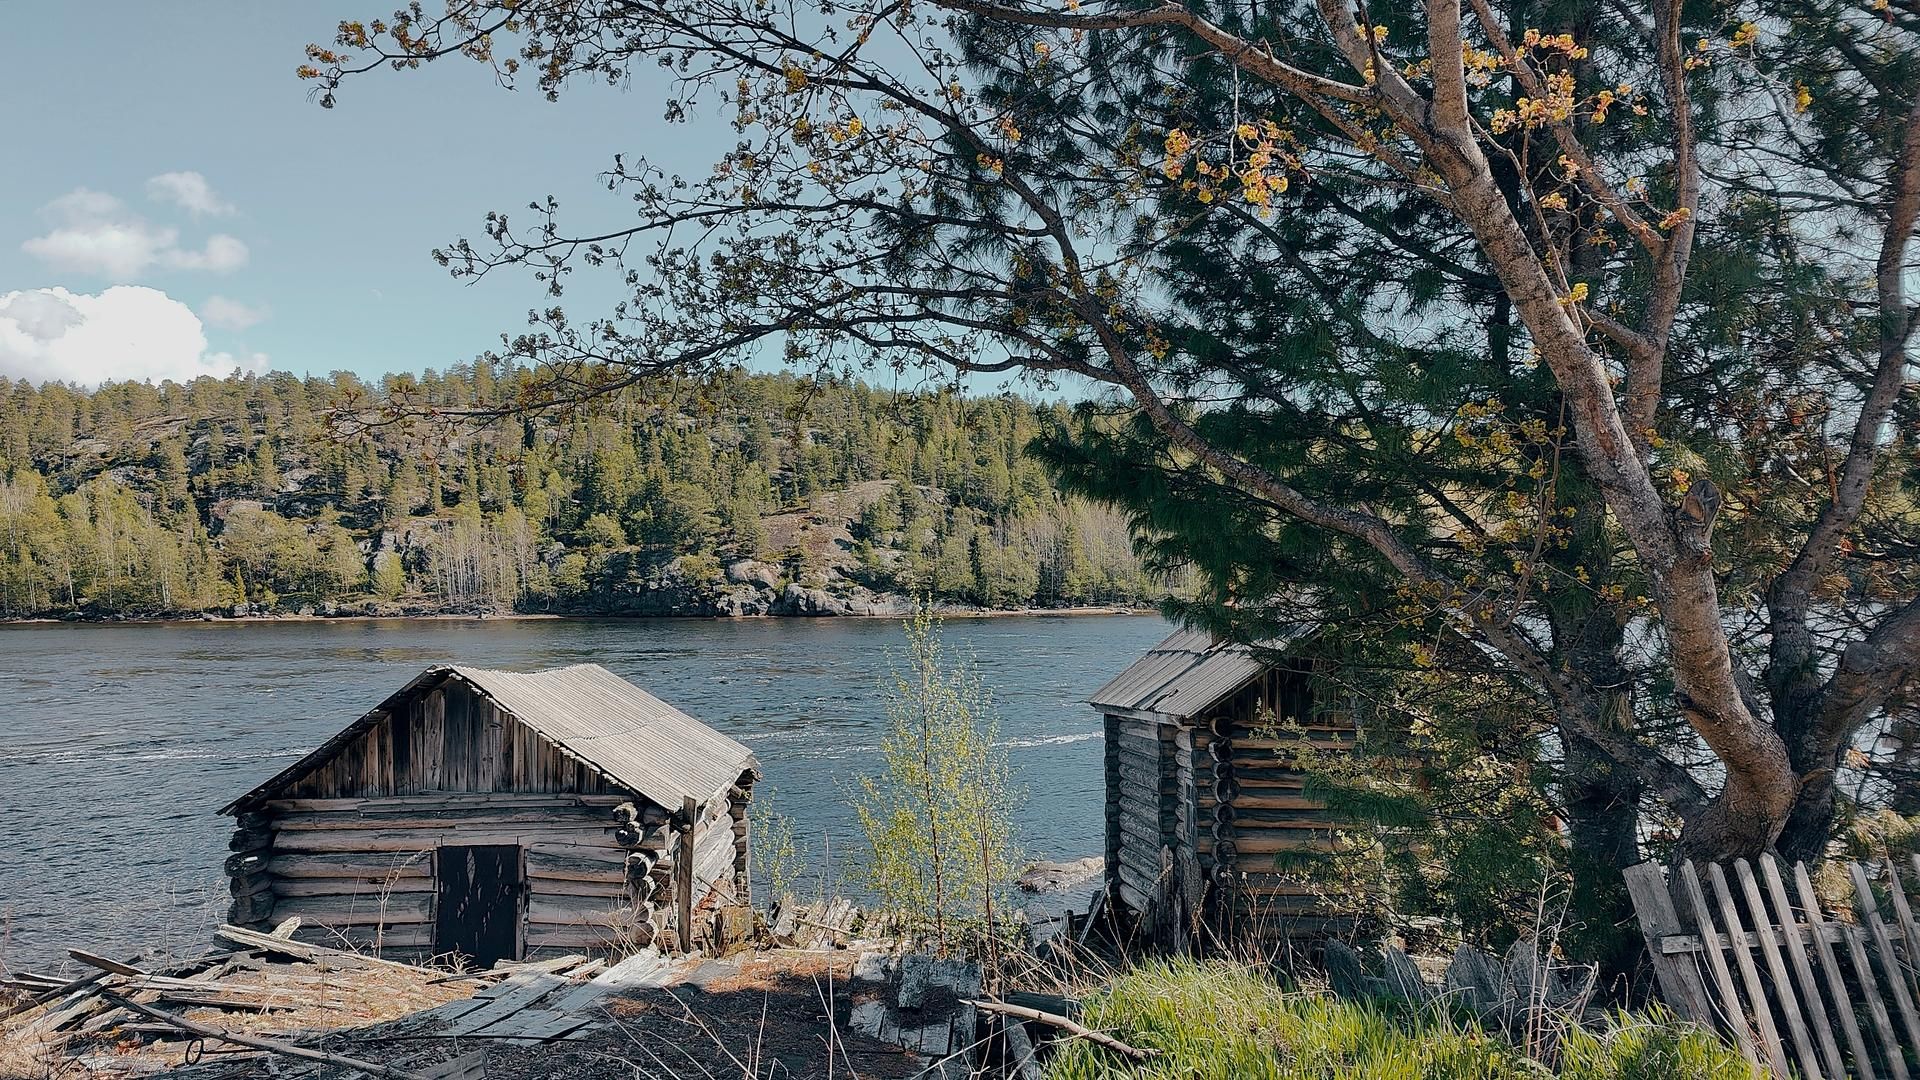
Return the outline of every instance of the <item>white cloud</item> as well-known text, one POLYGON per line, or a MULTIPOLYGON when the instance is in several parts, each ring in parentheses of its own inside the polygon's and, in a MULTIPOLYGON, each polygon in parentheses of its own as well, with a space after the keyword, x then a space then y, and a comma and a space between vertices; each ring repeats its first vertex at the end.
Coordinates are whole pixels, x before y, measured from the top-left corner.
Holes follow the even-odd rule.
POLYGON ((118 380, 187 380, 202 375, 225 376, 236 367, 263 371, 267 360, 262 353, 243 358, 209 351, 200 319, 184 304, 153 288, 115 285, 95 295, 50 288, 0 293, 0 376, 39 382, 58 380, 91 385, 118 380))
POLYGON ((114 196, 81 188, 57 198, 42 208, 42 215, 54 225, 50 232, 23 242, 22 249, 57 270, 97 274, 115 281, 129 281, 155 265, 176 269, 227 272, 246 264, 249 253, 245 244, 230 235, 214 234, 198 250, 180 247, 178 229, 151 224, 114 196))
POLYGON ((219 328, 237 331, 245 330, 264 321, 270 312, 263 306, 253 306, 219 295, 209 297, 200 309, 199 315, 206 324, 219 328))
POLYGON ((174 205, 189 212, 194 218, 229 215, 235 212, 235 207, 215 193, 202 173, 195 171, 178 171, 157 175, 147 180, 146 189, 149 198, 174 205))
POLYGON ((198 251, 175 249, 161 252, 162 264, 173 268, 227 272, 245 265, 249 254, 246 245, 230 235, 216 234, 208 238, 202 250, 198 251))

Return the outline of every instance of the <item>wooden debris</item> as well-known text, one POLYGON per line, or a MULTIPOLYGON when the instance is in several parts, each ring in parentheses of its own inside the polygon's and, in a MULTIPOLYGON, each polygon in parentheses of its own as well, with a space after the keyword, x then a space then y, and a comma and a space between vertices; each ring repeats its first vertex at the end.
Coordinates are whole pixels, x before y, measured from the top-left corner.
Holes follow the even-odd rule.
POLYGON ((1087 1027, 1062 1015, 991 1000, 975 999, 966 1002, 978 1009, 1045 1024, 1059 1029, 1073 1036, 1114 1051, 1136 1062, 1145 1062, 1155 1056, 1158 1051, 1134 1047, 1113 1036, 1087 1027))
POLYGON ((117 1006, 172 1026, 202 1039, 213 1039, 285 1056, 353 1069, 390 1080, 429 1080, 421 1074, 283 1042, 223 1031, 164 1011, 151 1008, 116 994, 108 992, 102 995, 117 1006))

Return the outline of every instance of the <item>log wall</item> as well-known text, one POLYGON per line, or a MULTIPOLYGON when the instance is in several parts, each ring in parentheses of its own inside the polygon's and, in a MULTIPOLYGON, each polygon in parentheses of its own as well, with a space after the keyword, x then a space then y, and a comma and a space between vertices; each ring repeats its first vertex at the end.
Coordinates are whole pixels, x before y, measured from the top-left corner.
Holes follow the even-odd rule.
POLYGON ((1155 891, 1165 891, 1162 850, 1176 844, 1179 779, 1174 770, 1173 727, 1138 718, 1109 714, 1107 718, 1108 861, 1107 878, 1114 893, 1131 911, 1146 912, 1154 906, 1155 891))
POLYGON ((1107 792, 1107 877, 1112 897, 1144 920, 1150 935, 1180 948, 1189 912, 1199 906, 1217 935, 1270 939, 1337 929, 1315 896, 1278 869, 1275 857, 1292 852, 1330 850, 1336 823, 1324 805, 1307 797, 1298 751, 1303 742, 1322 748, 1350 748, 1355 734, 1349 717, 1314 708, 1309 671, 1278 667, 1200 715, 1175 722, 1111 714, 1105 716, 1107 792))
MULTIPOLYGON (((296 939, 373 949, 392 955, 426 956, 434 952, 436 849, 443 845, 510 844, 523 848, 527 887, 522 940, 529 956, 540 952, 644 945, 675 924, 674 872, 681 855, 681 833, 669 824, 666 810, 619 795, 438 794, 344 799, 274 799, 241 816, 227 868, 234 900, 229 918, 241 925, 266 926, 296 915, 303 921, 296 939), (616 838, 623 823, 632 826, 629 845, 616 838)), ((736 824, 736 799, 712 799, 700 813, 691 844, 697 903, 707 908, 745 901, 744 791, 736 824)))

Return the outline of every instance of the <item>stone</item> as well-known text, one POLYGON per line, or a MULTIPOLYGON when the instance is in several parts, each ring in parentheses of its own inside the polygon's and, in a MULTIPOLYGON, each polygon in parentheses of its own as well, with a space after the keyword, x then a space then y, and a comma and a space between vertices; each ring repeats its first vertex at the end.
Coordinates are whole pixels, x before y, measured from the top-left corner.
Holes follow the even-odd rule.
POLYGON ((1396 946, 1388 946, 1384 951, 1384 979, 1387 992, 1410 1002, 1422 1003, 1433 997, 1433 989, 1425 980, 1418 967, 1407 953, 1396 946))
POLYGON ((1335 995, 1347 999, 1358 999, 1370 996, 1372 992, 1360 955, 1350 947, 1336 939, 1327 942, 1324 953, 1324 964, 1330 987, 1335 995))
POLYGON ((1490 957, 1476 949, 1463 945, 1455 951, 1444 977, 1444 988, 1448 995, 1464 1004, 1483 1018, 1502 1019, 1514 1003, 1509 985, 1499 965, 1490 957))
POLYGON ((755 585, 769 590, 778 589, 781 576, 780 570, 776 567, 766 563, 748 559, 737 561, 727 566, 725 572, 728 582, 738 585, 755 585))

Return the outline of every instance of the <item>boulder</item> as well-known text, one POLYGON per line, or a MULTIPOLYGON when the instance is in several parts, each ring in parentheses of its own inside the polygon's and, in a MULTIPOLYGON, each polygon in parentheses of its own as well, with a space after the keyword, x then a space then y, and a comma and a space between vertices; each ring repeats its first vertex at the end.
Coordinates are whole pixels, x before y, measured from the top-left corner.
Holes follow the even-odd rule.
POLYGON ((734 562, 726 567, 726 577, 729 582, 738 585, 754 585, 771 590, 778 588, 781 576, 780 570, 776 567, 763 562, 748 559, 734 562))

